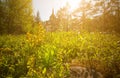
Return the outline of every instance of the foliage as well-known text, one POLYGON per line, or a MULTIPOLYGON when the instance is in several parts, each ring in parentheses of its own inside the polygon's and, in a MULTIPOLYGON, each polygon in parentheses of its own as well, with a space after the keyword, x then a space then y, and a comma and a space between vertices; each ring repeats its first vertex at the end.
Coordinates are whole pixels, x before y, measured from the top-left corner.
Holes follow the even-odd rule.
POLYGON ((71 32, 62 32, 50 33, 46 33, 42 31, 36 34, 28 33, 26 34, 28 35, 14 36, 10 35, 4 36, 0 36, 0 70, 1 74, 0 77, 2 78, 11 77, 16 78, 20 77, 47 78, 68 78, 70 72, 69 71, 69 65, 75 58, 80 64, 80 65, 85 67, 92 68, 101 72, 107 78, 115 78, 119 77, 120 65, 120 55, 119 57, 120 51, 120 37, 116 35, 112 34, 102 33, 91 33, 85 32, 81 33, 71 32))
POLYGON ((115 0, 102 0, 91 2, 82 1, 82 3, 76 10, 71 13, 69 10, 70 6, 68 4, 59 10, 58 9, 57 15, 54 14, 54 10, 53 10, 49 20, 44 23, 46 26, 46 30, 52 32, 45 32, 45 28, 41 25, 43 24, 39 16, 39 12, 38 12, 36 17, 34 18, 32 14, 32 0, 26 0, 24 3, 23 0, 0 0, 0 34, 5 34, 1 36, 0 37, 0 78, 6 78, 10 77, 15 78, 23 77, 38 78, 69 78, 70 74, 69 68, 71 64, 73 61, 82 66, 87 68, 91 68, 101 72, 104 76, 106 78, 119 78, 120 76, 120 35, 115 33, 114 34, 111 32, 116 32, 120 33, 119 20, 120 17, 119 12, 119 4, 120 4, 119 0, 113 1, 115 0), (20 34, 22 33, 26 33, 26 35, 4 35, 7 34, 20 34), (97 16, 96 15, 96 14, 101 14, 97 16))
POLYGON ((21 0, 0 0, 0 12, 1 10, 0 17, 0 34, 19 34, 24 33, 30 30, 32 26, 33 22, 32 9, 32 0, 25 0, 27 1, 21 0))
POLYGON ((94 32, 98 31, 103 32, 115 32, 120 33, 120 26, 119 28, 120 22, 119 23, 120 17, 120 1, 118 0, 88 0, 89 1, 85 0, 81 0, 80 4, 75 8, 76 9, 71 11, 70 5, 68 4, 67 4, 63 7, 58 10, 56 14, 56 15, 52 13, 49 20, 45 22, 46 30, 53 32, 53 28, 54 30, 55 31, 85 31, 94 32), (51 17, 53 17, 52 19, 51 21, 51 17))

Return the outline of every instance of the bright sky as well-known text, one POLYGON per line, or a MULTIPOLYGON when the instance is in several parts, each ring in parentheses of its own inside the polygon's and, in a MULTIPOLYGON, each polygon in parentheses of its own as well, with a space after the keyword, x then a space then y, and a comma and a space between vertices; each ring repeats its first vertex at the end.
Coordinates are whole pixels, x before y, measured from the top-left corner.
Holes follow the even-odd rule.
POLYGON ((57 10, 61 9, 59 8, 65 6, 66 2, 68 2, 70 4, 71 8, 71 9, 75 9, 75 7, 77 7, 81 0, 33 0, 33 3, 34 15, 38 10, 40 13, 41 20, 46 21, 44 20, 48 20, 50 15, 51 15, 52 11, 53 8, 56 14, 57 10))

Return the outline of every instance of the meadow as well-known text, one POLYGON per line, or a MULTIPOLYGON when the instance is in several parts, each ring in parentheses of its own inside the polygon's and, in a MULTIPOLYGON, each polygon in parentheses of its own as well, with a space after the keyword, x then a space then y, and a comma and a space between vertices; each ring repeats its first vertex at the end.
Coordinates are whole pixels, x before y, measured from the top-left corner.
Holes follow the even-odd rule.
POLYGON ((79 64, 80 66, 94 69, 102 73, 105 78, 119 78, 120 76, 120 35, 117 35, 108 33, 104 33, 96 32, 97 33, 91 32, 92 33, 86 32, 59 32, 47 32, 41 31, 35 34, 28 33, 25 35, 4 35, 0 36, 0 78, 8 78, 6 77, 13 78, 22 78, 26 77, 31 78, 69 78, 70 73, 69 68, 71 63, 79 64))

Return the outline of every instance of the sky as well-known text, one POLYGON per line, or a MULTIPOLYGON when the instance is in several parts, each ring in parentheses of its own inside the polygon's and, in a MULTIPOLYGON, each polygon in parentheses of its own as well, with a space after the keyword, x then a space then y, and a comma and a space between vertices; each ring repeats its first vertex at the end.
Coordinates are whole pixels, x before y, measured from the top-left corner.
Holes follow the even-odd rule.
POLYGON ((45 21, 50 19, 49 18, 52 12, 52 9, 54 9, 55 15, 59 9, 64 6, 65 6, 65 5, 68 1, 69 5, 70 3, 71 9, 75 9, 75 7, 77 7, 80 2, 80 0, 33 0, 33 7, 34 13, 35 15, 37 11, 39 11, 41 20, 45 21))

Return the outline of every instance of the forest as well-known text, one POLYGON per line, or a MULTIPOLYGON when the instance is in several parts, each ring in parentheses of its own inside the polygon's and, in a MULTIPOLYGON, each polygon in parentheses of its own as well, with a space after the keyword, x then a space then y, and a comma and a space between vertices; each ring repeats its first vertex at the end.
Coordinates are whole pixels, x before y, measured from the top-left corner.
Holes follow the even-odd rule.
POLYGON ((62 6, 55 14, 54 7, 52 10, 49 19, 45 21, 41 20, 40 13, 42 12, 38 11, 34 15, 33 10, 32 0, 0 0, 0 78, 120 78, 120 0, 81 0, 79 7, 75 8, 75 10, 70 10, 71 6, 68 2, 63 8, 62 6))

